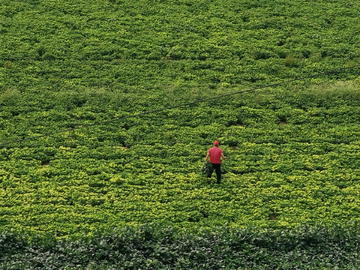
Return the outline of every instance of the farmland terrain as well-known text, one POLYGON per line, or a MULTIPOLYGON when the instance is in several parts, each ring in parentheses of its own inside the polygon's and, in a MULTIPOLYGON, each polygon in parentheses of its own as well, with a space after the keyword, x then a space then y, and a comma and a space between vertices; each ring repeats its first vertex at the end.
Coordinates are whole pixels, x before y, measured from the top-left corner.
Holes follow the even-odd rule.
MULTIPOLYGON (((118 228, 130 244, 142 254, 146 248, 138 246, 138 235, 158 245, 168 236, 176 242, 198 236, 202 239, 211 239, 213 229, 220 239, 226 239, 226 231, 233 235, 253 233, 256 247, 266 249, 273 238, 292 242, 295 250, 298 242, 316 246, 304 260, 321 253, 325 245, 321 240, 324 228, 338 228, 328 233, 330 245, 337 243, 337 233, 347 236, 355 251, 359 242, 345 229, 359 222, 360 206, 360 79, 359 75, 360 43, 360 3, 356 1, 256 1, 236 0, 120 1, 43 1, 37 0, 15 1, 2 0, 0 9, 0 225, 4 247, 10 244, 0 261, 8 269, 22 269, 11 263, 16 253, 24 254, 29 235, 51 235, 48 246, 62 238, 75 237, 109 237, 98 233, 118 228), (220 186, 200 172, 207 150, 216 139, 227 158, 222 164, 223 178, 220 186), (244 91, 257 87, 262 89, 196 102, 199 100, 244 91), (295 230, 295 237, 281 238, 281 233, 295 230), (269 238, 260 233, 268 230, 275 234, 269 238), (310 226, 309 233, 298 226, 310 226), (303 77, 307 79, 280 83, 303 77), (278 84, 273 87, 261 88, 271 84, 278 84)), ((208 265, 197 257, 197 266, 190 261, 178 261, 177 268, 215 269, 222 268, 219 257, 208 265)), ((144 264, 151 270, 176 263, 162 261, 155 256, 151 262, 140 259, 136 263, 128 258, 128 270, 144 264)), ((275 249, 271 269, 292 269, 299 260, 290 261, 288 268, 275 249)), ((337 267, 356 258, 346 253, 331 265, 337 267)), ((261 267, 236 260, 222 266, 230 267, 261 267)), ((310 266, 317 267, 331 263, 324 259, 317 262, 309 260, 310 266)), ((52 269, 77 269, 75 261, 70 266, 56 265, 52 269)), ((19 255, 18 262, 28 261, 26 256, 19 255)), ((199 248, 192 239, 189 246, 199 248)), ((254 255, 252 262, 260 259, 254 255)))

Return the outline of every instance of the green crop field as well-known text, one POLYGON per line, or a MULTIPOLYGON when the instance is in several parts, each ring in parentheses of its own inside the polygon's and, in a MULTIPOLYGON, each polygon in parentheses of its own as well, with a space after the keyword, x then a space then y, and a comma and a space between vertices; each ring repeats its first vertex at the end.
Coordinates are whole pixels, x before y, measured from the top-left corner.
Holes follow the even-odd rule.
POLYGON ((360 218, 360 1, 227 0, 77 1, 1 0, 0 8, 0 269, 358 269, 360 262, 359 222, 360 218), (201 173, 204 157, 215 139, 227 158, 222 163, 222 183, 217 186, 215 178, 209 179, 201 173))

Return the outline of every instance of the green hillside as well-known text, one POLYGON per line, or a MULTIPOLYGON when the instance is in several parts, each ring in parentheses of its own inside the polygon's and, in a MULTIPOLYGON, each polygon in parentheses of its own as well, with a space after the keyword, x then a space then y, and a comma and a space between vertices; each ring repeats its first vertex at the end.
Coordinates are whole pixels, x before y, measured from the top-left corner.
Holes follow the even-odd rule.
MULTIPOLYGON (((157 229, 145 230, 145 235, 155 235, 152 244, 161 246, 167 233, 181 242, 181 237, 211 238, 212 229, 224 240, 226 230, 234 234, 250 226, 260 242, 248 240, 260 249, 272 242, 260 232, 272 231, 271 237, 278 239, 277 233, 295 231, 288 237, 293 246, 287 252, 293 252, 301 241, 303 231, 297 227, 304 223, 315 228, 304 248, 312 256, 318 256, 327 244, 320 241, 323 230, 318 228, 347 227, 359 221, 360 207, 360 86, 359 66, 360 54, 360 1, 254 1, 236 0, 120 1, 45 1, 37 0, 15 1, 2 0, 0 7, 0 212, 0 243, 4 244, 4 255, 0 255, 0 269, 29 269, 10 265, 12 261, 25 262, 27 257, 13 259, 16 253, 27 254, 25 243, 35 241, 30 250, 45 244, 43 252, 60 238, 85 237, 100 237, 98 232, 119 228, 134 248, 146 253, 136 242, 137 228, 143 224, 153 224, 157 229), (222 164, 223 178, 220 186, 200 172, 207 150, 216 139, 227 158, 222 164), (319 76, 165 110, 160 109, 303 77, 323 73, 319 76), (34 236, 45 234, 51 238, 37 246, 34 236), (156 113, 131 116, 159 109, 156 113), (53 132, 50 136, 35 137, 53 132)), ((145 263, 149 269, 220 269, 222 264, 198 265, 183 262, 172 268, 165 268, 166 263, 155 265, 140 259, 126 270, 145 263)), ((241 269, 239 265, 257 268, 262 257, 253 256, 254 265, 236 261, 222 265, 230 269, 241 269)), ((287 266, 279 262, 266 269, 293 269, 298 261, 307 260, 300 256, 287 266)), ((338 230, 352 241, 354 250, 358 249, 357 238, 347 231, 338 230)), ((49 269, 96 269, 92 268, 76 268, 76 259, 71 266, 57 265, 49 269)), ((282 253, 275 249, 268 252, 276 259, 282 253)), ((330 233, 328 244, 336 242, 337 237, 330 233)), ((344 260, 340 259, 330 265, 340 267, 344 260)), ((324 261, 311 262, 312 267, 319 267, 324 261)), ((356 258, 346 254, 347 262, 356 258)))
MULTIPOLYGON (((2 0, 0 12, 2 41, 0 45, 1 89, 15 88, 20 91, 75 90, 83 87, 98 88, 120 92, 126 91, 151 90, 168 85, 175 87, 184 84, 213 86, 240 84, 261 84, 340 67, 357 63, 360 56, 359 46, 360 40, 358 23, 360 4, 356 1, 279 1, 211 0, 193 1, 189 0, 169 1, 91 1, 42 1, 38 0, 18 1, 2 0)), ((339 78, 355 79, 357 72, 349 72, 339 78)))

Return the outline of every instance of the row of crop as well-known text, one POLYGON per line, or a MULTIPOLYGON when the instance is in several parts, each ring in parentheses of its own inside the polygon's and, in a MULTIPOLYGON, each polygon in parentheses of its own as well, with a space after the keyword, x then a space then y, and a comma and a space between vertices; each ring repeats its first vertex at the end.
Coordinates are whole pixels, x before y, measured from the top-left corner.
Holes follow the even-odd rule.
MULTIPOLYGON (((174 105, 179 105, 201 99, 236 92, 240 93, 229 98, 224 98, 208 101, 207 104, 239 107, 244 106, 256 109, 278 109, 289 106, 299 109, 308 110, 317 107, 324 107, 328 109, 340 105, 351 106, 358 105, 359 90, 356 81, 338 80, 317 84, 318 80, 306 80, 283 84, 275 89, 269 88, 241 94, 241 91, 254 87, 252 85, 245 85, 217 87, 213 85, 181 84, 157 85, 138 87, 121 87, 112 90, 96 87, 92 88, 66 89, 57 90, 53 89, 34 89, 30 91, 26 91, 12 87, 1 93, 0 103, 4 106, 4 112, 10 113, 14 116, 39 110, 52 112, 63 111, 70 113, 80 113, 85 109, 98 113, 121 113, 120 108, 125 112, 135 112, 142 111, 145 105, 149 110, 174 105)), ((343 76, 343 72, 336 75, 343 76)), ((352 70, 356 73, 357 69, 352 70)))
POLYGON ((0 268, 7 269, 107 269, 113 268, 122 269, 232 269, 354 269, 359 268, 359 225, 350 223, 347 227, 335 226, 315 226, 303 225, 291 230, 278 231, 274 230, 263 231, 249 227, 242 229, 232 229, 223 226, 198 232, 194 232, 176 229, 170 226, 149 224, 137 227, 127 227, 105 231, 101 230, 90 236, 82 236, 77 238, 57 240, 53 235, 21 234, 2 230, 0 237, 0 268))
MULTIPOLYGON (((359 109, 355 106, 341 106, 334 108, 327 109, 321 108, 310 109, 306 111, 289 107, 277 110, 265 109, 257 109, 246 107, 222 109, 214 106, 211 110, 198 107, 194 109, 174 110, 156 114, 146 117, 134 119, 121 119, 108 123, 109 113, 94 113, 85 108, 82 112, 70 113, 55 111, 51 113, 24 113, 14 117, 5 117, 0 120, 1 131, 0 136, 2 143, 13 140, 35 136, 69 129, 69 131, 54 135, 44 139, 40 139, 40 145, 44 143, 52 148, 61 145, 68 147, 76 147, 77 144, 97 147, 113 143, 129 147, 138 144, 144 145, 163 144, 173 145, 177 143, 184 143, 209 144, 214 138, 221 138, 221 143, 231 146, 235 146, 245 142, 266 143, 316 142, 341 143, 353 143, 359 140, 359 130, 357 124, 359 120, 359 109), (102 125, 92 126, 72 131, 70 129, 102 122, 106 122, 102 125)), ((36 145, 37 143, 24 142, 24 146, 36 145)), ((5 108, 3 115, 7 113, 5 108)))
MULTIPOLYGON (((337 163, 322 171, 291 167, 292 163, 278 161, 277 167, 290 166, 286 171, 263 171, 251 161, 245 159, 241 165, 237 165, 231 160, 223 166, 231 171, 224 175, 222 185, 218 187, 213 185, 213 180, 206 180, 198 174, 190 172, 200 168, 185 162, 181 166, 187 166, 178 170, 179 164, 168 164, 151 162, 145 157, 140 157, 140 162, 131 162, 123 167, 112 162, 97 160, 87 160, 94 165, 84 163, 82 159, 57 159, 49 165, 41 166, 38 162, 24 163, 25 168, 18 162, 3 169, 1 178, 2 196, 2 226, 45 231, 50 230, 60 230, 62 235, 78 232, 85 228, 90 231, 95 226, 107 227, 116 224, 171 220, 179 225, 188 226, 192 224, 209 226, 226 222, 239 225, 251 222, 259 226, 290 227, 299 222, 307 220, 330 222, 335 221, 340 223, 357 218, 359 185, 358 170, 351 166, 347 170, 337 163), (66 220, 66 216, 71 216, 71 221, 66 228, 61 228, 61 221, 66 220), (269 215, 274 215, 278 221, 268 223, 269 215), (242 169, 241 174, 233 174, 238 169, 242 169)), ((249 157, 258 159, 257 155, 249 157)))
MULTIPOLYGON (((51 164, 47 172, 49 176, 58 174, 58 170, 63 166, 63 170, 83 170, 91 174, 98 174, 102 172, 113 172, 113 164, 120 167, 119 171, 125 168, 156 168, 157 164, 162 164, 173 169, 187 168, 189 171, 193 171, 194 163, 197 167, 206 154, 207 148, 211 146, 211 140, 208 146, 194 143, 177 143, 171 146, 167 145, 166 140, 164 144, 146 145, 136 145, 129 149, 119 146, 102 146, 95 149, 86 147, 77 140, 78 145, 74 148, 66 147, 45 147, 39 148, 35 147, 18 149, 1 149, 1 159, 4 163, 2 169, 14 175, 26 174, 32 170, 30 166, 38 166, 51 164), (102 163, 109 167, 98 166, 102 163), (75 160, 81 160, 80 164, 75 160)), ((226 145, 226 138, 220 138, 220 142, 224 141, 225 147, 221 146, 229 158, 226 163, 231 169, 235 166, 241 166, 245 168, 251 166, 258 166, 258 171, 274 171, 277 166, 289 166, 288 170, 327 170, 332 168, 357 169, 358 163, 359 139, 350 144, 332 144, 328 142, 299 142, 295 141, 281 144, 258 142, 260 143, 246 142, 238 143, 236 147, 226 145)))
MULTIPOLYGON (((252 84, 257 86, 276 83, 283 80, 305 77, 349 66, 357 66, 358 59, 350 61, 344 57, 330 61, 317 62, 310 60, 297 60, 297 68, 287 67, 284 59, 254 60, 224 60, 222 64, 212 63, 208 69, 197 71, 198 64, 191 60, 181 60, 174 62, 163 60, 155 62, 143 60, 130 60, 123 62, 119 60, 110 63, 102 61, 60 60, 54 60, 53 65, 62 69, 53 73, 52 69, 37 62, 33 63, 33 60, 20 62, 4 62, 4 66, 10 65, 15 68, 0 68, 3 75, 0 86, 2 91, 15 88, 24 91, 31 91, 38 88, 55 90, 68 89, 79 91, 85 87, 90 88, 105 88, 114 90, 131 87, 145 87, 150 88, 156 85, 162 85, 191 84, 200 86, 207 85, 214 87, 252 84), (33 70, 49 70, 44 74, 33 70), (31 71, 24 73, 27 69, 31 71)), ((349 69, 339 74, 330 74, 319 76, 316 82, 324 82, 339 78, 350 80, 358 80, 358 72, 353 69, 349 69)))
MULTIPOLYGON (((98 121, 103 118, 107 119, 115 116, 119 117, 125 115, 164 108, 175 105, 179 105, 210 97, 246 90, 246 86, 232 87, 225 87, 212 89, 207 86, 189 85, 170 85, 166 86, 155 86, 140 89, 122 88, 112 91, 104 89, 93 88, 87 89, 52 91, 48 89, 35 90, 27 92, 21 89, 11 88, 0 94, 0 102, 2 106, 1 115, 2 119, 21 118, 21 116, 28 115, 35 119, 59 121, 71 120, 76 121, 98 121)), ((237 114, 244 113, 246 118, 264 118, 268 121, 273 121, 274 112, 285 114, 280 117, 298 117, 305 114, 327 116, 327 120, 338 114, 352 114, 352 110, 346 110, 350 107, 357 107, 359 98, 358 83, 341 81, 317 85, 311 85, 308 81, 285 84, 274 90, 270 88, 263 90, 258 90, 251 93, 240 93, 229 98, 221 98, 194 105, 200 106, 202 110, 195 116, 203 118, 204 114, 210 114, 217 118, 227 114, 237 107, 237 114), (213 110, 208 107, 219 106, 223 110, 213 110), (262 116, 265 112, 266 116, 262 116)), ((160 113, 156 117, 162 117, 164 113, 168 119, 173 116, 193 118, 192 111, 184 108, 168 110, 160 113)))

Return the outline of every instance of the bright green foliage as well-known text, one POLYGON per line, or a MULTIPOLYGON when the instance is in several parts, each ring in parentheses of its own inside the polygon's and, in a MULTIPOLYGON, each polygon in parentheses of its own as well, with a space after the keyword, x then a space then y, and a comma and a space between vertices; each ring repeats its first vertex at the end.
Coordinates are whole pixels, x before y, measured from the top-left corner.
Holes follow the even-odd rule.
MULTIPOLYGON (((356 85, 340 83, 336 85, 305 89, 290 85, 288 90, 277 89, 251 93, 186 107, 72 131, 11 145, 1 149, 1 227, 26 230, 55 232, 59 236, 92 232, 96 229, 153 222, 172 222, 176 227, 209 227, 227 224, 232 227, 252 225, 259 227, 290 228, 306 221, 345 224, 349 221, 358 219, 360 183, 359 175, 360 135, 359 89, 356 85), (222 167, 224 174, 221 186, 216 184, 214 179, 208 179, 201 174, 203 158, 214 139, 218 139, 227 158, 222 167)), ((3 119, 1 137, 3 141, 65 128, 77 123, 91 123, 108 119, 113 115, 123 115, 112 103, 106 103, 78 93, 74 102, 63 103, 60 99, 43 99, 38 102, 39 106, 31 106, 31 95, 13 99, 14 105, 3 104, 3 115, 10 115, 14 109, 21 113, 3 119), (64 105, 69 106, 68 110, 57 109, 64 105), (40 108, 45 105, 53 108, 46 110, 40 108), (81 105, 76 105, 78 100, 82 100, 81 105)), ((136 108, 152 109, 159 105, 149 97, 147 107, 141 103, 145 100, 135 100, 131 105, 136 108)))

